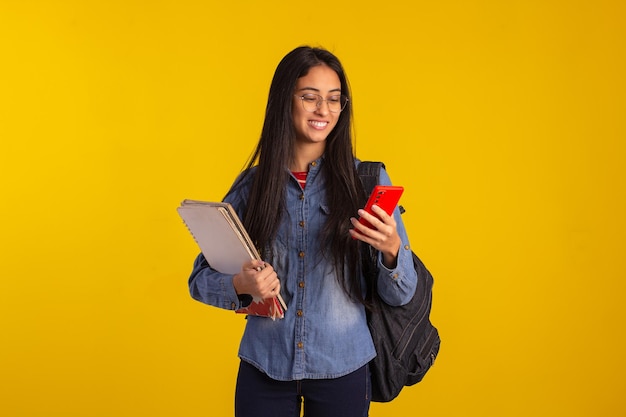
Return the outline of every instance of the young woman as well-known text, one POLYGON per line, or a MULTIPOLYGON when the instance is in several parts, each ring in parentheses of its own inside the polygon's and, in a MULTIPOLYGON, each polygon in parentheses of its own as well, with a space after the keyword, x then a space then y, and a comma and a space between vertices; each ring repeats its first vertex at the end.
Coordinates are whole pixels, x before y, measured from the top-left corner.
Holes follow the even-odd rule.
MULTIPOLYGON (((196 259, 189 283, 192 297, 207 304, 228 309, 238 309, 249 297, 270 298, 280 292, 288 307, 284 319, 275 320, 249 315, 239 351, 241 361, 235 394, 235 416, 298 417, 303 403, 306 417, 360 417, 368 415, 370 392, 368 363, 376 354, 366 322, 366 284, 360 268, 359 240, 379 250, 378 292, 390 305, 402 305, 411 299, 417 283, 407 235, 398 210, 390 217, 381 208, 373 208, 381 220, 362 211, 366 198, 356 170, 358 162, 353 153, 351 131, 351 101, 347 78, 339 61, 332 53, 320 48, 300 47, 287 54, 278 65, 270 89, 261 137, 246 169, 236 180, 224 200, 232 204, 262 255, 265 262, 247 262, 235 276, 214 271, 201 254, 196 259), (366 228, 355 219, 361 215, 375 228, 366 228)), ((388 174, 382 170, 380 184, 391 185, 388 174)))

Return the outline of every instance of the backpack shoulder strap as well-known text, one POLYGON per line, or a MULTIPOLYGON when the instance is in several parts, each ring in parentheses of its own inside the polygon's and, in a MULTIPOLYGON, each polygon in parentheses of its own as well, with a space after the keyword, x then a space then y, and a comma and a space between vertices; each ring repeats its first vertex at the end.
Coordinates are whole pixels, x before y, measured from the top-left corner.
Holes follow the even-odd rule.
MULTIPOLYGON (((360 241, 360 248, 362 256, 362 265, 363 271, 367 284, 367 293, 366 298, 370 303, 376 291, 377 261, 376 251, 369 245, 360 241)), ((383 162, 365 161, 361 161, 357 167, 357 171, 367 198, 371 193, 375 186, 379 183, 380 171, 384 166, 383 162)), ((367 308, 372 308, 372 305, 367 308)))
POLYGON ((385 167, 384 163, 380 162, 368 161, 363 161, 359 163, 357 170, 362 183, 367 195, 369 195, 373 189, 379 182, 380 170, 385 167))
MULTIPOLYGON (((377 184, 379 184, 380 172, 382 168, 385 168, 385 164, 382 162, 368 161, 363 161, 358 164, 357 170, 367 196, 369 195, 377 184)), ((405 211, 404 207, 400 205, 399 207, 400 213, 404 213, 405 211)))

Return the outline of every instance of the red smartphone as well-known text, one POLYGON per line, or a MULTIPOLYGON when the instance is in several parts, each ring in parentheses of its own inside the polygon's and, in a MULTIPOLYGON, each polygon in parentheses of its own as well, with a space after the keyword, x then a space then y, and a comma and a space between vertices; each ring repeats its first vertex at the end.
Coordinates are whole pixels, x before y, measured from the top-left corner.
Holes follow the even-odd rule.
MULTIPOLYGON (((369 197, 364 209, 366 212, 378 217, 371 209, 372 205, 375 204, 382 208, 388 215, 392 215, 393 212, 404 190, 403 186, 392 186, 376 185, 369 197)), ((373 229, 374 227, 367 221, 362 218, 359 218, 359 222, 368 227, 373 229)))

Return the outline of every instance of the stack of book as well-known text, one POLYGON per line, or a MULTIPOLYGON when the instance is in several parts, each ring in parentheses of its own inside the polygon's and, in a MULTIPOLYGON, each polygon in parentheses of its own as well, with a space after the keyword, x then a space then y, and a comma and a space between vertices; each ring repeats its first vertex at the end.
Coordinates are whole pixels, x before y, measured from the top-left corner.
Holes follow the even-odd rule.
MULTIPOLYGON (((210 202, 194 200, 184 200, 177 209, 180 216, 191 233, 211 268, 226 274, 236 274, 240 272, 243 264, 248 261, 261 258, 256 248, 231 205, 223 202, 210 202)), ((275 297, 267 299, 254 299, 247 307, 236 310, 237 313, 269 317, 273 319, 284 318, 286 306, 280 294, 275 297)))

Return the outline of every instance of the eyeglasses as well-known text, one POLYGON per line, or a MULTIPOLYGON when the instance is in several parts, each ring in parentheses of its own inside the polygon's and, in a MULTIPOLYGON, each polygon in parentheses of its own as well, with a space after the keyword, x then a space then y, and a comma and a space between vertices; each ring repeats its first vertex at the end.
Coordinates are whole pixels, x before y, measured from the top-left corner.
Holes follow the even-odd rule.
POLYGON ((334 113, 338 113, 342 111, 345 107, 349 99, 344 95, 334 95, 327 98, 326 99, 321 96, 317 94, 308 93, 303 95, 297 95, 295 96, 301 100, 304 109, 309 112, 314 112, 319 109, 324 101, 327 103, 329 111, 334 113))

